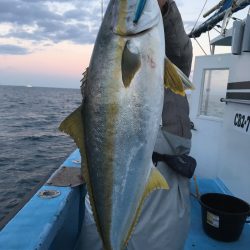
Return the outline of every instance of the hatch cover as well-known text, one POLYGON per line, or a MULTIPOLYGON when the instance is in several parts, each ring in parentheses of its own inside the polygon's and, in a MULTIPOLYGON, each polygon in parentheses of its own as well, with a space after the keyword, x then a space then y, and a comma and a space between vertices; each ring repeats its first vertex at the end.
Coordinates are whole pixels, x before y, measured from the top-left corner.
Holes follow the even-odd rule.
POLYGON ((81 169, 80 168, 72 167, 66 167, 64 166, 59 169, 59 170, 55 172, 55 174, 51 176, 49 180, 47 181, 46 185, 52 186, 67 187, 75 187, 84 184, 84 181, 81 173, 81 169))

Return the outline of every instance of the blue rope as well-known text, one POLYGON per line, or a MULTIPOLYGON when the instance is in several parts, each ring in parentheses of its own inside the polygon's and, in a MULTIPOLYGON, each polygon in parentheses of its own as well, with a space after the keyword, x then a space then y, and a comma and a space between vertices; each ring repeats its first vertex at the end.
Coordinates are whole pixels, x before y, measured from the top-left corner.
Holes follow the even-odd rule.
POLYGON ((138 0, 137 5, 137 6, 134 19, 133 22, 136 23, 138 22, 141 16, 145 6, 147 0, 138 0))

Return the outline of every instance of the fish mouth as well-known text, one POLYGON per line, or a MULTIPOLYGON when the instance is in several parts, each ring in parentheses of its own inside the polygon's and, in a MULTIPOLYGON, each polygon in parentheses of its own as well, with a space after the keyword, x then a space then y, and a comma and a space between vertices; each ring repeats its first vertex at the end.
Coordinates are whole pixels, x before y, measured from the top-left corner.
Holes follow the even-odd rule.
POLYGON ((115 30, 113 28, 113 33, 118 36, 130 39, 131 38, 139 37, 142 36, 147 33, 151 31, 154 27, 150 27, 150 28, 143 30, 135 34, 127 34, 119 33, 115 30))
POLYGON ((157 26, 161 19, 161 15, 159 7, 157 1, 139 0, 130 0, 132 1, 126 0, 122 1, 118 0, 113 2, 111 22, 111 28, 114 34, 122 36, 130 36, 128 37, 139 35, 144 33, 148 31, 154 27, 157 26))

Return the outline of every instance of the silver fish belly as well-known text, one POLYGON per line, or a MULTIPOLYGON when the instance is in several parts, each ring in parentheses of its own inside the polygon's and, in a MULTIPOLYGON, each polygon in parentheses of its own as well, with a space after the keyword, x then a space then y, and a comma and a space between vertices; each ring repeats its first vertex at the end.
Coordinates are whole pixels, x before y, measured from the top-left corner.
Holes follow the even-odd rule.
POLYGON ((86 139, 86 150, 90 180, 93 190, 93 197, 102 235, 105 245, 109 245, 111 249, 121 249, 125 241, 149 177, 152 166, 151 158, 160 122, 163 102, 164 49, 163 28, 160 21, 157 26, 142 34, 125 37, 114 34, 110 28, 109 18, 103 25, 98 37, 89 69, 88 82, 85 91, 85 102, 83 106, 85 135, 86 139), (141 65, 128 86, 124 85, 121 65, 124 48, 129 43, 130 50, 138 55, 141 61, 141 65))

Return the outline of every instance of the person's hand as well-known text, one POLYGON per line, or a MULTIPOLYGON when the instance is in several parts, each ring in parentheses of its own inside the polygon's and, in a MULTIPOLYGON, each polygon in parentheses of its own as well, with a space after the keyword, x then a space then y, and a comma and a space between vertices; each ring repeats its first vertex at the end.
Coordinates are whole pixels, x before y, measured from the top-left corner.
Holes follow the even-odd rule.
POLYGON ((158 0, 158 3, 161 10, 162 8, 165 4, 166 4, 167 0, 158 0))

